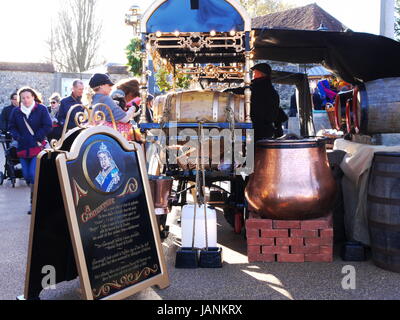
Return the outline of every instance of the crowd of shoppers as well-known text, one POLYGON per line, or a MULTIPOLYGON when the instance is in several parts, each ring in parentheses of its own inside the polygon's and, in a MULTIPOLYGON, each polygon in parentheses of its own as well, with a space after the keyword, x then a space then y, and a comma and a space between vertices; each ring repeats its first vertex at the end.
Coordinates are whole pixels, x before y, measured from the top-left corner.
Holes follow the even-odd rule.
MULTIPOLYGON (((84 94, 85 86, 83 80, 75 80, 72 85, 71 94, 62 99, 60 94, 55 92, 49 97, 49 106, 44 105, 40 94, 34 89, 30 87, 23 87, 10 95, 10 105, 3 108, 0 117, 0 131, 7 136, 7 148, 14 148, 21 164, 23 176, 26 182, 31 188, 31 204, 33 188, 35 182, 36 160, 38 154, 47 147, 52 139, 60 139, 64 125, 70 130, 76 128, 75 116, 78 112, 83 111, 82 98, 84 94), (70 118, 67 123, 68 113, 70 118)), ((138 104, 133 101, 140 96, 139 82, 134 79, 126 79, 115 85, 107 74, 101 74, 97 73, 92 76, 89 82, 89 93, 91 105, 100 104, 98 109, 105 113, 107 122, 112 120, 105 105, 111 110, 114 119, 117 123, 128 124, 134 122, 134 116, 138 122, 141 111, 138 104)), ((146 117, 148 122, 152 122, 151 102, 149 102, 146 117)), ((152 95, 148 100, 152 101, 152 95)), ((27 213, 31 215, 31 210, 27 213)))

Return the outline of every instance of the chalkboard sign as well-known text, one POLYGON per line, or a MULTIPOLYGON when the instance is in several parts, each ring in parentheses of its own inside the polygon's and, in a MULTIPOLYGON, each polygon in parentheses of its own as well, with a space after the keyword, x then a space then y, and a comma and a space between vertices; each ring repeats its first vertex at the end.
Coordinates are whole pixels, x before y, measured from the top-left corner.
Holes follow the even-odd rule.
POLYGON ((69 153, 62 153, 57 156, 56 162, 73 247, 84 296, 89 300, 108 299, 122 299, 153 285, 165 288, 169 283, 150 191, 143 151, 137 143, 129 143, 111 129, 105 127, 86 129, 76 138, 69 153))

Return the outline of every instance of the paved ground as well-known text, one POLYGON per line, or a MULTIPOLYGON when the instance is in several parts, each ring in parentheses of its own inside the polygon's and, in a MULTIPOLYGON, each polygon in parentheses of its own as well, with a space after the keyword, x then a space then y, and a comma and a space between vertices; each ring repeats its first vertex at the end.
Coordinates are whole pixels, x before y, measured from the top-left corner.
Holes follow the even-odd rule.
MULTIPOLYGON (((389 272, 375 267, 370 261, 361 263, 351 263, 356 268, 356 290, 343 290, 341 284, 343 277, 342 268, 350 263, 345 263, 336 254, 334 263, 279 264, 275 263, 247 263, 246 244, 243 236, 235 235, 220 214, 218 229, 218 241, 224 252, 224 264, 222 269, 203 269, 183 270, 174 268, 175 253, 180 241, 180 229, 176 222, 176 211, 168 217, 172 232, 163 245, 166 256, 171 285, 165 290, 150 288, 131 297, 132 300, 187 300, 196 299, 229 300, 233 299, 237 300, 338 299, 400 299, 400 274, 389 272)), ((26 212, 29 207, 29 190, 22 181, 18 181, 15 190, 8 181, 0 189, 0 300, 13 299, 23 293, 30 219, 26 212)), ((79 280, 58 284, 57 289, 43 292, 41 298, 46 300, 63 299, 80 299, 79 290, 79 280)), ((0 153, 0 162, 4 159, 0 153)))

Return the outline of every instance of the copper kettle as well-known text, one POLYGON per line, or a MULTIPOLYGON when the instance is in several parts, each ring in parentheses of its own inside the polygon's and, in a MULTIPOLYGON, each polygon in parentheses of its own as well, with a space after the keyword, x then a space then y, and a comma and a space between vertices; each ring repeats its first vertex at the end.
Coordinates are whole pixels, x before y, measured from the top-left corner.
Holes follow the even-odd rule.
POLYGON ((164 176, 150 176, 149 179, 150 187, 154 203, 155 208, 167 209, 169 205, 168 201, 171 194, 173 183, 173 178, 164 176))
POLYGON ((336 184, 329 165, 325 145, 325 139, 320 138, 300 140, 263 140, 256 143, 254 172, 250 177, 245 193, 250 209, 264 218, 283 220, 298 220, 318 218, 327 215, 333 207, 336 195, 336 184))

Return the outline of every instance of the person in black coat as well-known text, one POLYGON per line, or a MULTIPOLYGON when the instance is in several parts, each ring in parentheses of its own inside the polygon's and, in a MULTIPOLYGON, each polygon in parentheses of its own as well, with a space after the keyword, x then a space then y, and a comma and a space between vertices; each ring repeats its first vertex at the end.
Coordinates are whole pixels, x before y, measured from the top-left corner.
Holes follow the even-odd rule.
MULTIPOLYGON (((252 69, 253 71, 253 79, 250 88, 252 93, 251 100, 251 120, 252 120, 255 133, 255 141, 273 138, 275 134, 275 128, 274 123, 278 120, 280 100, 279 95, 273 86, 271 80, 271 76, 272 70, 269 64, 265 63, 255 65, 252 69)), ((242 88, 229 89, 225 92, 232 92, 236 94, 244 94, 245 87, 240 87, 242 88)))
MULTIPOLYGON (((66 118, 70 108, 76 105, 82 105, 82 97, 84 90, 85 85, 82 80, 77 79, 73 81, 72 91, 71 95, 67 97, 62 99, 59 108, 57 115, 58 124, 63 128, 66 121, 66 118)), ((75 118, 76 114, 83 111, 83 107, 79 107, 74 109, 71 113, 67 127, 69 131, 70 130, 76 127, 75 118)))
POLYGON ((10 96, 11 104, 10 106, 4 107, 0 115, 0 129, 1 133, 5 134, 7 139, 6 144, 6 146, 7 150, 10 146, 10 142, 8 141, 12 138, 9 132, 9 119, 13 109, 19 106, 18 98, 18 94, 15 92, 10 96))

